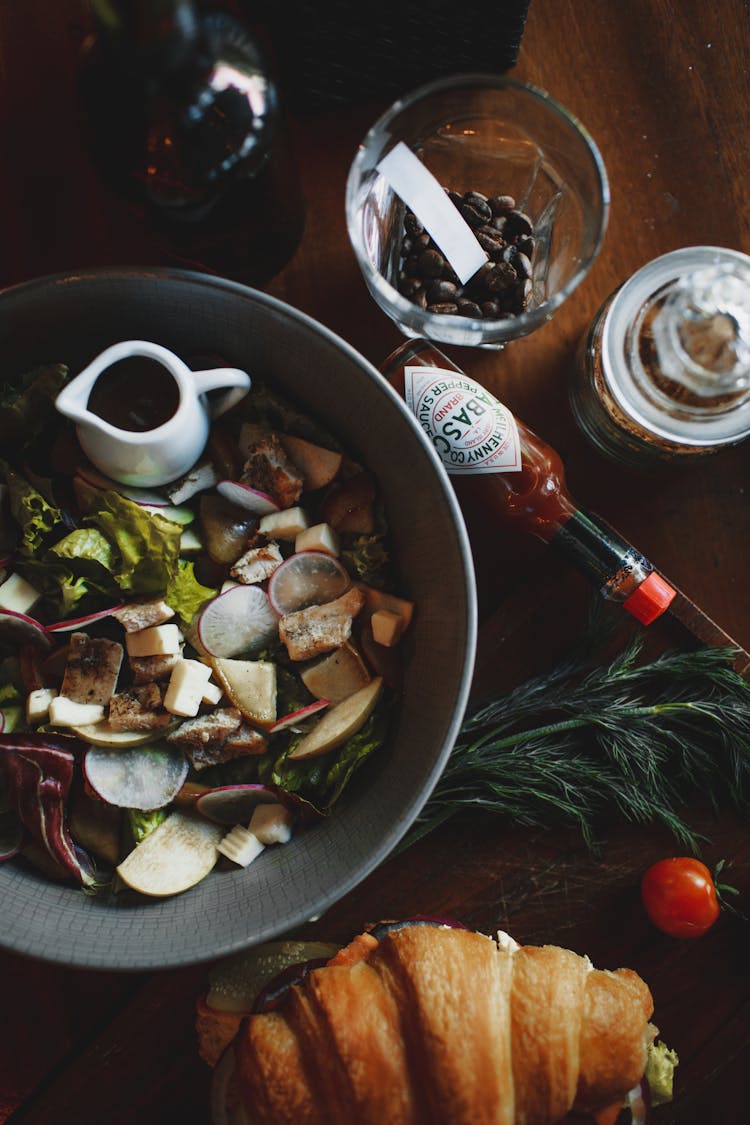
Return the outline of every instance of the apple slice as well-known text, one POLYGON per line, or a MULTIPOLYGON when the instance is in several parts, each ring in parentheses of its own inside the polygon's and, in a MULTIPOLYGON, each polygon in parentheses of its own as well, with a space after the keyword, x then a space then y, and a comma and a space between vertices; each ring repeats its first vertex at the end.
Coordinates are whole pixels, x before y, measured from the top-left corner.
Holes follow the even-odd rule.
POLYGON ((309 734, 304 737, 288 756, 292 760, 305 760, 319 756, 341 745, 361 728, 372 713, 382 691, 383 681, 378 677, 340 703, 326 714, 309 734))
POLYGON ((225 826, 240 824, 247 825, 258 804, 279 804, 279 796, 262 784, 236 784, 211 789, 195 798, 195 810, 215 823, 225 826))
POLYGON ((362 657, 354 646, 349 641, 345 643, 318 661, 304 668, 300 675, 305 687, 318 699, 326 699, 336 705, 352 695, 370 682, 371 676, 362 657))
POLYGON ((341 466, 342 454, 291 435, 279 434, 279 438, 286 453, 303 476, 305 490, 316 490, 326 486, 335 478, 341 466))
POLYGON ((249 661, 219 658, 212 661, 215 674, 227 696, 246 718, 261 725, 271 725, 276 719, 276 667, 273 663, 262 661, 249 661))
POLYGON ((95 794, 108 803, 121 807, 150 810, 169 805, 182 786, 188 774, 188 762, 182 751, 175 747, 164 745, 155 745, 147 749, 137 748, 115 749, 91 745, 84 755, 83 768, 85 779, 95 794))
POLYGON ((271 576, 268 587, 268 596, 275 611, 282 616, 316 605, 320 605, 335 600, 349 589, 351 582, 348 572, 337 559, 322 551, 304 551, 291 556, 278 566, 271 576))
POLYGON ((180 893, 195 885, 210 873, 218 858, 218 845, 224 833, 222 826, 175 811, 140 843, 116 869, 124 883, 133 890, 151 897, 163 897, 180 893))
POLYGON ((107 618, 119 610, 124 609, 124 602, 108 608, 75 618, 68 619, 53 623, 45 627, 48 632, 57 633, 62 633, 83 630, 98 621, 107 618))
POLYGON ((269 734, 274 734, 288 728, 296 726, 304 722, 312 716, 330 705, 330 700, 321 698, 298 709, 289 713, 280 719, 269 728, 269 734))
POLYGON ((227 500, 239 507, 256 515, 263 516, 280 510, 279 506, 270 495, 247 485, 239 481, 229 480, 223 480, 217 484, 216 491, 227 500))
POLYGON ((257 586, 238 585, 217 596, 207 603, 200 612, 197 621, 197 633, 200 644, 210 656, 224 658, 259 649, 278 638, 278 616, 272 607, 267 594, 257 586))
MULTIPOLYGON (((114 749, 124 749, 138 746, 142 746, 154 741, 154 731, 116 731, 110 727, 109 722, 106 720, 97 724, 84 724, 71 728, 71 733, 90 745, 114 749)), ((162 735, 167 732, 163 729, 158 733, 162 735)))

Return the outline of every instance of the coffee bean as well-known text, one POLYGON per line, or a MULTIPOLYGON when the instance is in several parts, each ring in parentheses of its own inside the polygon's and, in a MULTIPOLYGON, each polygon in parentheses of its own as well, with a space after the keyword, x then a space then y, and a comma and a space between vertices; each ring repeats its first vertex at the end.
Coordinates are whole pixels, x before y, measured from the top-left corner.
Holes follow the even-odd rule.
POLYGON ((480 306, 476 303, 465 298, 459 298, 456 302, 459 315, 467 317, 481 318, 482 314, 480 306))
POLYGON ((489 205, 494 216, 504 216, 511 210, 515 209, 516 203, 515 199, 511 196, 507 195, 494 196, 489 201, 489 205))
POLYGON ((427 311, 433 313, 443 315, 455 315, 458 311, 456 303, 447 302, 445 303, 440 303, 427 306, 427 311))
POLYGON ((405 277, 398 282, 398 291, 404 296, 411 299, 415 298, 418 293, 422 288, 422 283, 421 279, 412 277, 405 277))
POLYGON ((497 260, 501 257, 505 246, 504 241, 500 237, 487 235, 483 230, 476 230, 475 235, 481 247, 493 258, 497 260))
POLYGON ((506 237, 514 237, 520 235, 533 235, 534 228, 531 220, 527 214, 514 209, 507 213, 505 231, 506 237))
POLYGON ((412 212, 408 211, 407 212, 404 219, 404 227, 407 233, 408 234, 413 236, 421 234, 424 230, 423 224, 419 220, 412 212))
POLYGON ((464 202, 459 206, 459 210, 462 216, 471 228, 475 229, 485 223, 485 215, 478 210, 474 205, 464 202))
POLYGON ((474 191, 469 191, 464 194, 464 203, 469 206, 481 216, 484 222, 488 222, 492 217, 492 211, 486 196, 474 191))
POLYGON ((434 249, 425 249, 419 256, 417 274, 427 278, 438 278, 441 274, 445 265, 445 261, 440 252, 434 249))
POLYGON ((429 283, 426 288, 426 294, 429 304, 433 304, 450 302, 455 299, 457 292, 457 286, 448 280, 439 279, 429 283))
POLYGON ((418 306, 438 315, 460 315, 473 318, 497 319, 523 312, 531 292, 531 257, 534 249, 533 224, 529 217, 517 209, 512 196, 496 196, 489 199, 480 192, 468 191, 462 194, 446 187, 445 192, 468 223, 489 260, 463 285, 450 264, 413 212, 406 210, 401 248, 402 259, 397 281, 399 291, 418 306))
POLYGON ((495 294, 503 294, 512 292, 515 288, 517 284, 517 276, 512 266, 505 261, 495 265, 491 274, 487 279, 487 287, 490 293, 495 294))

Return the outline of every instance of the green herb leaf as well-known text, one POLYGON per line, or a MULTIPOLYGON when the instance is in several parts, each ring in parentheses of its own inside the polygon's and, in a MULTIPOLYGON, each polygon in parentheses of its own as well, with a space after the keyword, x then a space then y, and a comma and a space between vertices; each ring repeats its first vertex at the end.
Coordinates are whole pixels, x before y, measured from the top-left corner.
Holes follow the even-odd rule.
POLYGON ((406 847, 463 809, 484 810, 504 818, 510 824, 545 827, 562 824, 577 825, 589 847, 595 847, 600 826, 614 814, 634 823, 662 823, 687 849, 698 850, 699 838, 683 818, 685 802, 700 792, 717 808, 724 802, 744 812, 750 811, 750 685, 732 669, 732 650, 708 648, 690 652, 669 652, 648 663, 641 663, 641 640, 637 637, 605 665, 591 667, 607 638, 601 627, 594 624, 571 655, 549 673, 529 680, 505 696, 478 704, 468 713, 446 768, 425 808, 400 848, 406 847))

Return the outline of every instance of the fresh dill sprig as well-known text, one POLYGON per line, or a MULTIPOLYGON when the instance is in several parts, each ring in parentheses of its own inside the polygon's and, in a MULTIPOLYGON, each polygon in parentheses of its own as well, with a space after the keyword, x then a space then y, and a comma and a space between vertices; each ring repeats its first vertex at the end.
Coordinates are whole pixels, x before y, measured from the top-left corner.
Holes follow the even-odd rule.
POLYGON ((717 809, 727 803, 741 812, 750 812, 750 684, 732 669, 733 650, 712 648, 666 653, 645 664, 638 636, 607 663, 591 667, 607 638, 600 621, 592 621, 573 652, 548 673, 529 680, 502 697, 477 704, 468 712, 445 770, 427 804, 398 850, 405 848, 459 812, 471 809, 496 814, 511 824, 538 827, 577 825, 590 849, 596 847, 598 829, 615 815, 639 824, 662 824, 687 850, 698 851, 699 837, 682 817, 686 802, 700 793, 717 809))

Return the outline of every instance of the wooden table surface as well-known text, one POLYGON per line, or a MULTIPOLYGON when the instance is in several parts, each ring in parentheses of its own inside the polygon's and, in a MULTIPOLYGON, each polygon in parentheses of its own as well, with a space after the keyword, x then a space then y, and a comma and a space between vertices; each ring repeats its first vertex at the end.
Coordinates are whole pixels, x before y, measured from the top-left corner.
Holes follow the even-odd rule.
MULTIPOLYGON (((549 325, 500 353, 452 350, 453 356, 562 453, 575 497, 613 523, 745 647, 749 647, 750 444, 700 464, 648 478, 607 464, 581 439, 567 407, 566 384, 578 339, 604 297, 648 260, 684 245, 712 244, 750 251, 750 9, 749 0, 627 0, 533 0, 515 76, 547 89, 585 124, 600 147, 611 180, 612 212, 602 252, 586 280, 549 325)), ((750 976, 747 927, 724 916, 708 936, 694 943, 670 940, 651 929, 639 907, 638 882, 644 867, 676 849, 665 833, 613 825, 602 856, 593 860, 574 833, 515 831, 484 821, 462 821, 447 827, 382 867, 305 933, 343 942, 367 920, 424 913, 455 916, 488 933, 502 926, 524 942, 556 942, 587 953, 604 968, 626 964, 640 971, 655 993, 657 1024, 681 1056, 676 1103, 655 1115, 665 1125, 731 1125, 746 1119, 750 1063, 750 976)), ((147 975, 87 974, 0 954, 0 1119, 42 1124, 207 1122, 208 1071, 197 1057, 192 1026, 193 1005, 206 973, 198 968, 147 975)), ((148 236, 103 188, 87 158, 74 113, 72 83, 86 16, 78 0, 0 0, 0 286, 84 265, 150 263, 148 236)), ((345 177, 357 142, 386 101, 320 112, 293 123, 308 205, 307 227, 299 252, 268 290, 338 332, 377 365, 399 340, 396 330, 370 300, 346 238, 343 205, 345 177)), ((524 561, 493 556, 477 546, 482 614, 499 609, 485 630, 485 673, 499 686, 564 647, 569 622, 542 605, 516 616, 524 561), (496 644, 501 630, 513 635, 512 655, 496 644)), ((735 883, 750 894, 750 844, 746 824, 696 808, 692 822, 706 834, 705 860, 733 859, 735 883)), ((535 558, 541 582, 558 580, 551 563, 535 558)))

